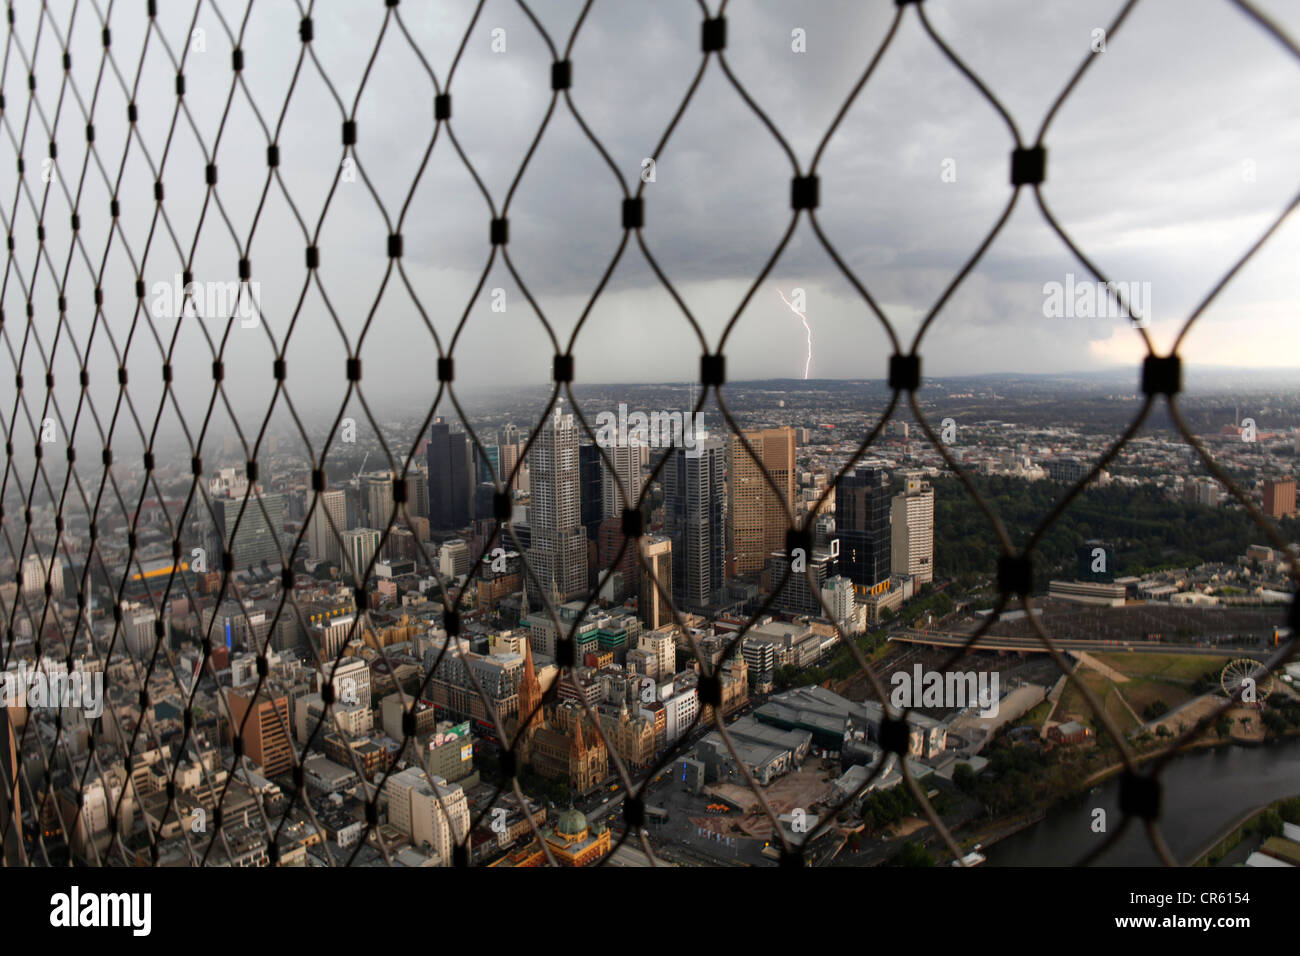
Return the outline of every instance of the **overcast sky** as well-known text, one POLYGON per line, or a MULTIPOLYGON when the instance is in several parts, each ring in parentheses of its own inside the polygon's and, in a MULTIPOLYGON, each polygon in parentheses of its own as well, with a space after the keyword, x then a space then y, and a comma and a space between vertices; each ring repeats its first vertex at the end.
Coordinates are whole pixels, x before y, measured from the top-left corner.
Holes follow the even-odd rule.
MULTIPOLYGON (((147 431, 159 406, 161 343, 135 311, 134 279, 171 284, 190 255, 196 279, 230 282, 245 244, 262 303, 258 327, 184 318, 173 356, 180 412, 197 429, 208 403, 213 342, 224 336, 228 392, 237 410, 265 410, 272 394, 271 359, 299 309, 287 352, 288 392, 309 419, 332 413, 343 401, 345 355, 370 320, 362 349, 364 395, 378 408, 426 409, 436 391, 434 327, 446 348, 468 304, 469 320, 454 349, 458 382, 482 387, 547 380, 553 345, 500 258, 470 303, 490 251, 488 205, 443 128, 420 175, 433 130, 433 83, 410 41, 442 84, 475 10, 474 2, 404 3, 397 9, 411 40, 378 0, 316 3, 313 50, 288 95, 301 48, 295 3, 222 4, 225 26, 205 2, 191 36, 192 3, 160 2, 157 26, 178 59, 187 46, 185 105, 172 135, 175 66, 155 33, 136 81, 147 22, 142 1, 112 5, 114 63, 99 80, 101 22, 85 2, 70 29, 73 91, 61 95, 61 34, 68 37, 71 2, 52 2, 37 42, 39 4, 18 4, 15 38, 6 49, 0 199, 16 238, 3 292, 7 349, 22 349, 26 285, 45 354, 55 346, 58 289, 66 271, 67 321, 57 347, 56 396, 66 422, 75 410, 77 353, 87 351, 94 317, 93 277, 102 270, 106 313, 90 349, 91 396, 106 428, 117 394, 116 355, 127 351, 131 400, 147 431), (395 270, 385 286, 387 225, 377 198, 404 235, 403 267, 425 316, 395 270), (356 169, 345 165, 338 97, 357 121, 356 169), (244 80, 226 106, 232 78, 230 31, 243 34, 244 80), (70 196, 80 193, 81 245, 68 266, 70 196), (307 285, 304 248, 319 226, 320 284, 307 285), (94 101, 97 154, 83 178, 85 114, 94 101), (280 176, 267 187, 266 144, 279 127, 280 176), (40 115, 27 112, 26 58, 34 54, 40 115), (129 92, 136 87, 137 128, 122 166, 129 92), (120 175, 120 227, 110 244, 109 196, 120 175), (16 201, 15 145, 25 139, 26 185, 16 201), (46 255, 37 268, 36 209, 45 205, 46 255), (204 184, 205 147, 219 169, 214 202, 204 184), (161 164, 166 217, 156 219, 152 185, 161 164), (57 112, 58 162, 42 165, 57 112), (504 290, 505 312, 492 311, 493 289, 504 290)), ((1099 54, 1089 44, 1122 6, 1117 0, 925 2, 933 26, 1003 102, 1028 144, 1083 56, 1096 61, 1048 129, 1046 203, 1080 246, 1117 281, 1149 283, 1152 337, 1166 349, 1192 307, 1300 188, 1300 63, 1227 0, 1144 0, 1099 54)), ((1010 130, 974 87, 942 55, 909 7, 879 68, 847 113, 820 160, 822 229, 882 306, 904 342, 1009 201, 1010 130), (946 159, 955 163, 956 182, 942 181, 946 159)), ((646 243, 713 345, 790 222, 790 159, 712 60, 646 186, 646 243)), ((935 322, 921 346, 926 374, 1079 370, 1139 362, 1142 341, 1126 320, 1045 317, 1043 284, 1088 278, 1024 190, 1005 229, 935 322)), ((565 344, 618 246, 622 187, 561 99, 510 203, 510 256, 548 322, 565 344)), ((727 63, 782 133, 805 172, 831 121, 891 26, 892 2, 736 3, 728 4, 727 63), (794 30, 805 33, 806 53, 791 50, 794 30)), ((690 0, 633 4, 596 0, 573 45, 573 102, 632 190, 700 64, 700 7, 690 0)), ((727 345, 729 378, 802 377, 807 360, 805 327, 780 299, 802 288, 813 339, 812 377, 881 378, 891 348, 877 320, 819 243, 805 215, 769 278, 756 290, 727 345)), ((548 44, 516 3, 487 0, 452 79, 452 130, 499 209, 550 104, 548 44)), ((700 342, 633 241, 582 329, 575 351, 579 382, 696 379, 700 342)), ((1254 366, 1294 365, 1300 346, 1294 291, 1300 225, 1290 219, 1229 287, 1183 345, 1188 362, 1254 366)), ((538 0, 532 10, 563 52, 582 3, 538 0)), ((33 338, 22 366, 33 416, 42 401, 44 362, 33 338)), ((1258 6, 1300 37, 1300 6, 1278 0, 1258 6)), ((152 318, 165 349, 177 320, 152 318)), ((7 419, 14 401, 7 374, 0 392, 7 419)))

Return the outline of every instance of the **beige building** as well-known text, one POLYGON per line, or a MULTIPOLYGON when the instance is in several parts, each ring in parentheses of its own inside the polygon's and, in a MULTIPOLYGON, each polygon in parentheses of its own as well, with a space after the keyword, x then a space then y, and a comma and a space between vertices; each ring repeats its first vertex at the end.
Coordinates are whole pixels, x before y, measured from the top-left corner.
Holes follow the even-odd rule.
POLYGON ((431 777, 423 770, 412 767, 389 777, 385 784, 385 792, 388 799, 389 823, 409 838, 415 848, 426 846, 436 853, 442 865, 451 865, 454 848, 457 844, 468 846, 470 819, 467 801, 462 788, 439 777, 431 777))
POLYGON ((652 630, 671 623, 672 619, 668 604, 663 596, 672 592, 672 543, 670 538, 663 536, 641 538, 644 562, 640 578, 640 590, 638 598, 638 614, 646 629, 652 630))
POLYGON ((676 641, 673 633, 662 631, 642 632, 638 639, 637 648, 654 654, 658 661, 657 672, 657 677, 662 680, 666 680, 676 672, 676 641))
POLYGON ((904 492, 893 498, 891 512, 891 568, 894 575, 910 575, 920 584, 933 581, 934 493, 930 483, 908 476, 904 492))
POLYGON ((732 436, 727 490, 730 513, 729 525, 735 575, 761 574, 770 553, 785 549, 785 536, 791 522, 787 512, 793 507, 795 474, 795 433, 791 427, 742 432, 754 452, 752 457, 738 436, 732 436), (764 467, 779 493, 775 493, 763 476, 764 467))

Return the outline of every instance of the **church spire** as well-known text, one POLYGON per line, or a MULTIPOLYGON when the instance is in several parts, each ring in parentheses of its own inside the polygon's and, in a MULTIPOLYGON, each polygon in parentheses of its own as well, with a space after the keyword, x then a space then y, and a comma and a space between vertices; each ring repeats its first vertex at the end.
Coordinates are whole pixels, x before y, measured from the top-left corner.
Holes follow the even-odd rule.
POLYGON ((574 725, 574 733, 571 746, 571 751, 575 756, 585 756, 586 748, 582 730, 583 719, 581 715, 576 715, 574 725))
POLYGON ((540 725, 542 717, 541 712, 542 690, 536 675, 530 641, 525 637, 525 655, 524 670, 518 690, 519 716, 523 730, 531 730, 540 725))

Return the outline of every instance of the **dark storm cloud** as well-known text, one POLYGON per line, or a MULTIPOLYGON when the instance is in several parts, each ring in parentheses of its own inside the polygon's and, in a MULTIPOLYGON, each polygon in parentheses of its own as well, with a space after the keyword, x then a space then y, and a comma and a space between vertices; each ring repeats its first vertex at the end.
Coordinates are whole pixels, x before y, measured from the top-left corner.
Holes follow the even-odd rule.
MULTIPOLYGON (((92 291, 102 268, 106 317, 89 348, 95 406, 112 408, 120 353, 132 375, 131 395, 147 431, 161 391, 157 369, 176 329, 174 320, 136 318, 133 278, 170 282, 191 256, 196 277, 229 282, 246 245, 265 314, 257 328, 182 322, 173 351, 180 414, 190 423, 206 412, 213 348, 223 337, 232 404, 265 412, 273 393, 270 365, 297 314, 286 356, 289 395, 320 415, 342 404, 344 355, 360 340, 369 400, 417 409, 436 392, 434 338, 387 254, 388 234, 401 226, 406 277, 445 349, 468 311, 455 351, 460 381, 481 387, 545 380, 552 343, 499 257, 479 296, 470 298, 489 256, 488 204, 444 129, 429 157, 434 87, 412 42, 443 85, 474 12, 474 3, 399 6, 409 39, 378 3, 317 3, 313 52, 296 76, 299 13, 293 5, 220 5, 226 23, 202 5, 203 50, 196 51, 186 4, 162 4, 158 23, 177 57, 186 46, 186 106, 168 146, 175 69, 154 37, 138 87, 134 81, 145 17, 113 13, 116 66, 102 77, 94 107, 100 157, 80 183, 84 116, 97 84, 99 24, 83 6, 69 38, 81 104, 66 98, 57 126, 59 183, 44 221, 52 257, 35 270, 35 213, 22 198, 12 221, 46 349, 53 344, 58 288, 70 238, 68 194, 79 195, 86 256, 75 254, 67 277, 68 325, 54 365, 59 382, 73 382, 93 324, 92 291), (340 127, 358 93, 356 167, 345 166, 340 127), (232 77, 227 29, 243 39, 245 72, 227 106, 232 77), (281 166, 264 197, 268 132, 280 143, 281 166), (204 165, 215 150, 220 204, 205 201, 204 165), (121 170, 128 98, 137 104, 136 138, 121 170), (102 267, 113 192, 121 204, 117 236, 102 267), (161 166, 168 217, 154 222, 153 183, 161 166), (319 282, 307 283, 306 244, 319 246, 319 282), (490 310, 494 289, 505 294, 506 313, 490 310)), ((1117 13, 1118 2, 959 4, 927 0, 933 26, 1004 103, 1027 143, 1084 55, 1098 58, 1048 130, 1047 203, 1078 244, 1117 279, 1152 283, 1156 336, 1164 345, 1212 282, 1268 224, 1295 191, 1300 65, 1228 2, 1147 0, 1099 54, 1089 54, 1090 36, 1117 13)), ((597 0, 573 43, 573 103, 630 190, 637 187, 644 157, 656 155, 656 180, 646 185, 646 243, 714 344, 789 223, 790 158, 712 61, 665 149, 655 147, 699 69, 699 6, 687 1, 628 5, 597 0)), ((1007 204, 1010 132, 1000 116, 938 50, 911 8, 872 78, 821 155, 821 227, 895 324, 905 343, 1007 204), (946 161, 955 162, 956 182, 940 178, 946 161)), ((1001 236, 943 310, 922 348, 929 374, 1017 369, 1064 370, 1132 360, 1137 336, 1122 324, 1044 318, 1043 283, 1086 274, 1044 222, 1027 190, 1001 236)), ((510 201, 510 257, 564 347, 620 241, 618 180, 561 99, 510 201)), ((831 121, 888 30, 896 9, 891 3, 736 3, 728 5, 728 65, 807 169, 831 121), (791 51, 794 30, 803 31, 807 52, 791 51)), ((499 211, 550 104, 551 49, 518 5, 490 0, 470 32, 452 82, 452 131, 499 211)), ((802 372, 804 330, 776 293, 802 287, 815 337, 815 376, 879 377, 890 347, 875 318, 823 249, 805 219, 726 346, 735 376, 789 376, 802 372)), ((632 241, 577 341, 578 377, 590 380, 693 378, 700 343, 632 241)), ((1289 300, 1297 233, 1288 223, 1187 343, 1234 364, 1276 363, 1287 350, 1252 348, 1289 300)), ((48 29, 37 53, 38 100, 53 123, 61 73, 58 44, 48 29)), ((561 56, 582 4, 558 1, 533 7, 561 56)), ((24 68, 9 58, 7 130, 21 138, 24 68)), ((33 118, 23 155, 43 156, 45 133, 33 118)), ((1295 9, 1275 2, 1266 8, 1294 33, 1300 25, 1295 9)), ((14 280, 5 289, 7 314, 22 315, 24 294, 14 280)), ((36 13, 19 10, 19 32, 34 50, 36 13)), ((71 5, 50 4, 51 17, 65 30, 71 5)), ((0 195, 14 196, 14 170, 0 172, 0 195)), ((24 370, 39 379, 40 355, 30 348, 24 370)))

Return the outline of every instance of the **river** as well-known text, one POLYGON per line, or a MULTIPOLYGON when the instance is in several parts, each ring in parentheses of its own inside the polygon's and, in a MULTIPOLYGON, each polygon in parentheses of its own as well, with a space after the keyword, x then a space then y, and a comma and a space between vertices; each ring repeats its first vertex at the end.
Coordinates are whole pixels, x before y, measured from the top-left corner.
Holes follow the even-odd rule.
MULTIPOLYGON (((1159 828, 1167 845, 1180 863, 1203 849, 1227 827, 1254 808, 1285 797, 1300 795, 1300 739, 1291 738, 1255 747, 1232 746, 1192 751, 1176 758, 1162 770, 1162 809, 1159 828)), ((1054 807, 1043 821, 984 850, 989 866, 1071 866, 1097 847, 1106 835, 1091 831, 1094 807, 1106 810, 1107 832, 1113 832, 1123 818, 1119 810, 1119 776, 1102 783, 1096 793, 1083 795, 1054 807)), ((1120 841, 1093 865, 1126 866, 1162 865, 1140 820, 1132 822, 1120 841)))

